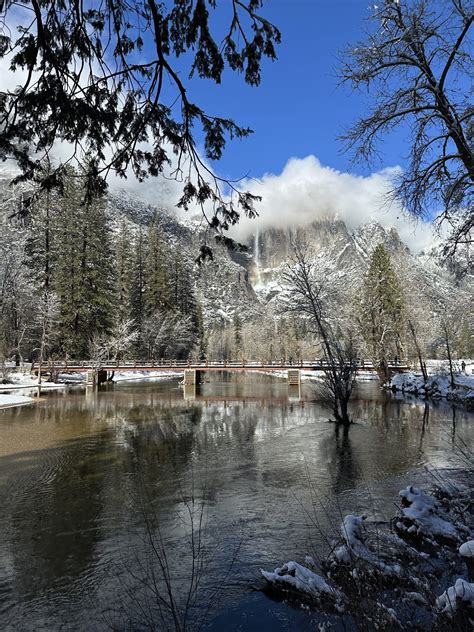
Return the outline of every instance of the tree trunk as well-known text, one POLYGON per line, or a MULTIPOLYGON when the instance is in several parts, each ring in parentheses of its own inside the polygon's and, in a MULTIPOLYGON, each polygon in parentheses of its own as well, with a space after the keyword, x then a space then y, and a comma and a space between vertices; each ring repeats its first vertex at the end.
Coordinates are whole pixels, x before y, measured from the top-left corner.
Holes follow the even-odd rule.
POLYGON ((428 377, 426 368, 426 364, 423 359, 420 347, 419 346, 415 330, 412 322, 408 319, 408 326, 414 342, 417 353, 421 371, 423 376, 424 381, 426 384, 428 377))

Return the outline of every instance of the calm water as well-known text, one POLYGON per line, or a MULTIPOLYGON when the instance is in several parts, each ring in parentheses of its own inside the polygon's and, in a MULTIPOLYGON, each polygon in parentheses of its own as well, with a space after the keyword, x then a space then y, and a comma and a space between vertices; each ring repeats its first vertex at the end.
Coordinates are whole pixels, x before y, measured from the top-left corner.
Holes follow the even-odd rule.
POLYGON ((272 569, 291 558, 303 561, 305 554, 322 555, 344 512, 365 511, 378 517, 391 517, 396 491, 426 466, 457 465, 457 444, 462 441, 472 446, 474 417, 445 405, 426 409, 422 403, 401 401, 381 393, 375 384, 360 385, 353 406, 353 416, 358 422, 347 435, 337 435, 324 410, 312 398, 311 387, 303 386, 303 400, 289 395, 286 383, 261 377, 259 381, 202 384, 197 394, 180 391, 176 382, 121 383, 94 394, 72 389, 68 394, 48 393, 36 405, 0 411, 0 629, 45 630, 145 629, 150 623, 157 629, 166 629, 160 618, 155 589, 162 595, 160 563, 169 569, 171 590, 182 612, 191 575, 194 534, 194 567, 202 578, 190 601, 192 621, 206 618, 206 629, 260 630, 314 629, 315 616, 269 599, 260 590, 259 568, 272 569))

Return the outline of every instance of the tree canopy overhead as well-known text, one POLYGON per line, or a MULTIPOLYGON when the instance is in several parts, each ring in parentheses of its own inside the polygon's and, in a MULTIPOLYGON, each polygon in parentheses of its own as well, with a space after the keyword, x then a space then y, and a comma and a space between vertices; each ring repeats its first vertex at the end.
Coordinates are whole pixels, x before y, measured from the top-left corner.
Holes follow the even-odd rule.
POLYGON ((474 62, 472 54, 472 30, 474 7, 472 0, 381 0, 370 18, 373 26, 366 40, 348 50, 340 70, 342 79, 356 88, 368 90, 372 106, 368 115, 361 118, 343 137, 356 159, 369 160, 376 155, 380 140, 400 124, 407 124, 408 148, 408 167, 396 180, 394 194, 414 216, 431 216, 434 209, 442 207, 438 218, 453 224, 452 250, 460 243, 470 243, 473 225, 474 149, 474 107, 472 103, 472 82, 474 78, 474 62))
POLYGON ((58 141, 65 141, 71 152, 64 162, 87 156, 86 172, 89 192, 103 192, 107 175, 111 170, 125 178, 129 169, 139 179, 167 173, 184 183, 179 206, 210 203, 214 213, 207 218, 211 226, 219 231, 236 222, 241 211, 252 216, 255 196, 237 190, 233 184, 218 178, 206 165, 195 147, 197 130, 204 136, 205 157, 219 160, 228 138, 247 136, 252 130, 238 126, 234 121, 205 112, 191 97, 177 61, 182 56, 189 65, 190 75, 219 83, 226 68, 243 74, 248 85, 259 85, 262 58, 276 59, 275 45, 280 42, 280 32, 259 12, 265 0, 167 0, 101 0, 97 2, 76 0, 0 0, 0 60, 7 60, 19 84, 0 91, 0 158, 14 158, 22 170, 21 179, 39 180, 43 189, 61 184, 63 165, 59 165, 45 178, 39 166, 58 141), (229 184, 233 195, 224 200, 223 189, 229 184))

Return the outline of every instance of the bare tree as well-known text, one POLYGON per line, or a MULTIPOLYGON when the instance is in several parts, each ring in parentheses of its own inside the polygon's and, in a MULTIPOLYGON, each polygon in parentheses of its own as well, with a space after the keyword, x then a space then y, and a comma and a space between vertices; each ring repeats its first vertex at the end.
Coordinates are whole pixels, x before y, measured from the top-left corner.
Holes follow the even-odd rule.
POLYGON ((283 275, 289 291, 289 298, 287 310, 305 317, 311 324, 312 332, 319 337, 327 366, 324 372, 322 399, 332 409, 336 423, 348 426, 351 422, 348 409, 348 405, 353 389, 357 367, 356 366, 354 350, 351 339, 347 340, 341 335, 336 335, 327 318, 325 311, 327 307, 324 290, 324 284, 318 276, 315 262, 311 258, 307 245, 297 236, 292 241, 292 259, 283 275))
POLYGON ((49 348, 54 337, 55 331, 55 326, 57 322, 59 314, 59 299, 53 292, 45 292, 38 304, 37 319, 37 323, 39 327, 40 340, 39 353, 38 383, 40 386, 42 379, 42 365, 45 359, 45 355, 49 348))
POLYGON ((150 359, 154 360, 169 353, 172 357, 181 357, 189 352, 195 341, 194 331, 192 321, 190 316, 184 316, 178 313, 162 311, 158 310, 151 316, 146 321, 144 325, 143 338, 148 350, 148 355, 150 359))
POLYGON ((422 373, 425 384, 428 377, 427 371, 426 362, 423 357, 423 355, 418 338, 416 327, 413 323, 409 318, 407 321, 408 328, 412 337, 413 341, 416 351, 419 363, 420 369, 422 373))
POLYGON ((89 352, 91 363, 92 369, 98 370, 102 367, 103 363, 108 359, 109 355, 108 341, 101 335, 97 333, 94 333, 89 342, 89 352))
POLYGON ((380 0, 370 19, 372 27, 366 40, 347 50, 340 72, 343 81, 371 93, 373 104, 370 114, 362 118, 342 137, 357 159, 370 160, 376 155, 378 142, 397 126, 404 125, 407 134, 411 132, 408 167, 396 180, 393 193, 411 213, 418 217, 430 215, 434 204, 445 207, 438 220, 451 222, 454 215, 461 218, 453 229, 451 252, 460 244, 471 242, 474 222, 472 210, 474 177, 474 162, 472 137, 474 109, 469 94, 474 65, 468 39, 474 16, 473 3, 469 0, 380 0))
POLYGON ((133 329, 135 320, 131 319, 125 319, 115 324, 107 339, 108 346, 111 354, 115 359, 118 365, 125 353, 129 351, 134 342, 138 339, 139 332, 133 329))

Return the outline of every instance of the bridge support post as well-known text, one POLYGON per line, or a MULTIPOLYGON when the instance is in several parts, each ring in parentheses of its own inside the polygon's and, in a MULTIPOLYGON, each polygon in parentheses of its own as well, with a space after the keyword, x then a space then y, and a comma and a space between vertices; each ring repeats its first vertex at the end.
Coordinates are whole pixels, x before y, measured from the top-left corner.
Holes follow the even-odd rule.
POLYGON ((89 387, 96 387, 97 385, 97 378, 96 371, 94 370, 87 370, 86 373, 86 386, 89 387))
POLYGON ((92 369, 86 371, 86 386, 95 388, 107 381, 107 370, 98 370, 92 369))
POLYGON ((184 372, 184 384, 185 386, 190 385, 195 385, 197 381, 197 374, 198 372, 194 369, 185 369, 184 372))
POLYGON ((288 394, 289 400, 301 400, 301 371, 298 369, 288 369, 288 394))
POLYGON ((288 385, 292 386, 293 385, 300 386, 301 382, 301 371, 298 369, 288 369, 287 375, 288 377, 288 385))

